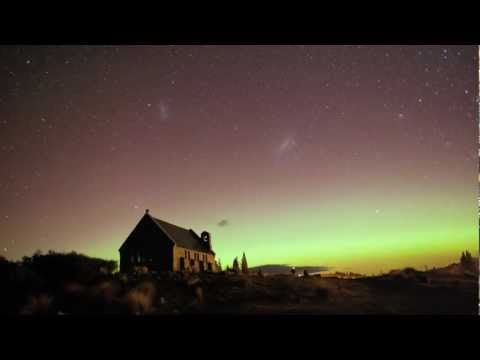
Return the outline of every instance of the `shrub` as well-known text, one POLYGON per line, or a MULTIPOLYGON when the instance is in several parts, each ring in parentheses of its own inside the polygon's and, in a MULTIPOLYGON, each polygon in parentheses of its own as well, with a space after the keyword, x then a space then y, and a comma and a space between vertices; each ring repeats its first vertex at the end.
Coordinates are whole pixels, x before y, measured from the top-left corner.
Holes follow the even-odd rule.
POLYGON ((94 298, 99 301, 108 304, 112 303, 115 298, 119 292, 120 288, 115 282, 111 281, 102 281, 102 282, 92 287, 92 291, 91 292, 94 298))
POLYGON ((153 304, 156 290, 154 285, 149 282, 143 282, 137 287, 129 291, 126 296, 127 304, 131 312, 135 314, 147 314, 153 312, 153 304))
POLYGON ((48 314, 52 312, 52 297, 47 294, 41 294, 35 295, 30 297, 28 302, 21 311, 21 314, 28 315, 33 315, 48 314))
POLYGON ((115 261, 112 261, 88 257, 84 255, 73 252, 69 253, 58 253, 51 251, 44 255, 38 251, 31 257, 24 257, 21 265, 26 268, 33 271, 53 285, 66 282, 67 281, 90 282, 100 275, 111 273, 117 266, 115 261))

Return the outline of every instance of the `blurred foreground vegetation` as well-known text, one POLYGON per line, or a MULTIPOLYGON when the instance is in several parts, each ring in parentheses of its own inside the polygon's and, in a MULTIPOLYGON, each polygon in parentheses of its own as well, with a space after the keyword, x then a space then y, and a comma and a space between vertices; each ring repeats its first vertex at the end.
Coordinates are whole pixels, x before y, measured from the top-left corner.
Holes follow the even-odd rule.
POLYGON ((2 289, 0 300, 0 314, 68 315, 73 314, 134 314, 138 315, 212 313, 270 314, 478 314, 478 259, 473 259, 469 253, 463 253, 460 261, 445 268, 420 271, 410 268, 395 270, 380 276, 347 279, 304 274, 304 276, 278 275, 265 276, 261 273, 241 273, 229 272, 193 274, 172 273, 152 274, 145 272, 129 275, 117 273, 117 262, 93 258, 75 253, 58 253, 50 251, 46 255, 38 252, 17 262, 12 262, 0 257, 0 285, 2 289))

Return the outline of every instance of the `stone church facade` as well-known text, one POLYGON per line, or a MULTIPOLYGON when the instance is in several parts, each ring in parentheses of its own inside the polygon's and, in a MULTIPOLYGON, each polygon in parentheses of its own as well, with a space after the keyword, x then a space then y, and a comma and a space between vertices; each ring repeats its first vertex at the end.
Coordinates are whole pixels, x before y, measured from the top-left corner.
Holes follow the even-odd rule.
POLYGON ((192 229, 186 229, 151 216, 147 209, 144 215, 120 248, 120 271, 124 273, 134 272, 137 267, 146 267, 149 272, 162 272, 166 271, 183 272, 217 272, 215 253, 212 248, 210 232, 204 231, 199 236, 192 229))

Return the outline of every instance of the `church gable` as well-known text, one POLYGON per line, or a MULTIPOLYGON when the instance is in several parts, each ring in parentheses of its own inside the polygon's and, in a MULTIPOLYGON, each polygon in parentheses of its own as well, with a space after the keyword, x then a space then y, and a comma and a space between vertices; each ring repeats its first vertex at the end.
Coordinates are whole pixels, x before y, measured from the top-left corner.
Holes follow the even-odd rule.
POLYGON ((122 251, 132 247, 134 248, 148 246, 148 242, 152 242, 163 241, 167 242, 173 245, 173 240, 160 228, 157 225, 147 213, 141 218, 141 219, 119 249, 121 253, 122 251))

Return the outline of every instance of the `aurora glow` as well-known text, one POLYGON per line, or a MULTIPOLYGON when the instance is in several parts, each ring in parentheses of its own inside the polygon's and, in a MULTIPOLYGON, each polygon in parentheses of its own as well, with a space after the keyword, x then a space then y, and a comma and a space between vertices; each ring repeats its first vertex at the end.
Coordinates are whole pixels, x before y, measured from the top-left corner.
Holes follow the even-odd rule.
POLYGON ((155 217, 198 231, 211 231, 214 249, 224 265, 245 251, 251 266, 266 264, 323 265, 342 270, 371 273, 407 266, 420 268, 446 265, 456 260, 463 249, 478 253, 477 189, 478 185, 478 107, 478 47, 470 46, 191 46, 83 47, 1 47, 2 95, 0 99, 1 168, 0 193, 0 244, 5 257, 16 259, 40 249, 70 250, 118 260, 118 248, 148 207, 155 217))

